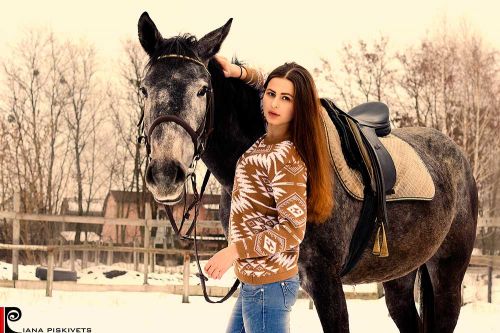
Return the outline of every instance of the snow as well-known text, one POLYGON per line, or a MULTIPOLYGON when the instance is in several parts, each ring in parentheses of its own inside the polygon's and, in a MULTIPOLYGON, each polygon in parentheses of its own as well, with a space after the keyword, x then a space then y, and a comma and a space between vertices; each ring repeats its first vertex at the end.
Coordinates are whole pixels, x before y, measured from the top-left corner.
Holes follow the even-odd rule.
MULTIPOLYGON (((156 292, 70 292, 54 290, 53 297, 45 297, 45 289, 27 290, 8 288, 0 288, 0 305, 5 306, 14 306, 21 309, 23 315, 19 321, 9 324, 14 331, 22 332, 28 328, 42 328, 45 333, 48 328, 91 328, 92 333, 107 332, 191 332, 199 331, 208 332, 224 332, 236 298, 233 297, 221 304, 209 304, 200 296, 189 296, 190 303, 182 303, 182 296, 156 292)), ((466 275, 464 282, 464 299, 467 303, 462 308, 460 317, 455 332, 500 332, 500 287, 500 272, 493 271, 493 304, 486 303, 485 270, 475 269, 466 275)), ((399 332, 388 314, 384 298, 374 300, 347 300, 351 332, 399 332)), ((141 285, 143 281, 142 273, 133 271, 130 264, 118 263, 111 266, 93 266, 78 272, 79 279, 78 283, 119 284, 132 284, 141 285), (127 274, 111 279, 105 278, 102 273, 110 270, 125 270, 127 274)), ((321 326, 315 308, 309 309, 309 299, 298 299, 291 312, 291 332, 322 332, 321 326)), ((157 265, 157 271, 149 274, 149 283, 153 285, 182 284, 182 266, 165 268, 157 265)), ((221 280, 208 280, 207 285, 231 286, 234 281, 234 273, 230 269, 221 280)), ((34 276, 36 266, 19 266, 21 280, 37 280, 34 276)), ((9 263, 0 262, 0 279, 10 279, 12 267, 9 263)), ((344 286, 344 290, 371 291, 373 287, 366 285, 344 286)), ((197 272, 196 263, 191 263, 190 284, 199 284, 199 279, 193 274, 197 272)), ((80 267, 77 260, 76 269, 80 267)))
MULTIPOLYGON (((144 280, 142 264, 139 265, 139 271, 133 271, 133 264, 123 263, 116 263, 111 266, 102 265, 94 266, 93 265, 85 269, 81 270, 81 259, 76 259, 75 263, 78 279, 77 283, 84 284, 128 285, 142 285, 144 280), (108 279, 102 274, 113 270, 126 271, 126 274, 110 279, 108 279)), ((167 267, 156 265, 155 272, 148 272, 148 284, 160 286, 170 284, 183 285, 183 265, 179 266, 167 267)), ((343 285, 344 292, 361 293, 373 293, 377 292, 377 285, 374 283, 370 284, 350 285, 343 285)), ((232 286, 236 278, 234 272, 231 268, 220 280, 209 279, 206 283, 207 286, 232 286)), ((34 274, 38 265, 19 265, 19 280, 38 280, 34 274)), ((0 261, 0 279, 7 280, 12 278, 12 266, 11 264, 0 261)), ((200 285, 200 280, 195 274, 199 271, 195 262, 190 262, 190 285, 200 285)), ((202 270, 208 260, 200 260, 200 265, 202 270)), ((69 269, 70 263, 67 261, 62 264, 64 268, 69 269)))
MULTIPOLYGON (((76 231, 63 231, 59 234, 67 241, 75 240, 75 237, 76 231)), ((90 242, 96 242, 102 239, 100 236, 94 232, 87 232, 87 241, 90 242)), ((80 240, 82 243, 85 239, 85 233, 81 232, 83 233, 80 233, 80 240)))
MULTIPOLYGON (((488 300, 488 272, 486 267, 470 267, 469 268, 464 278, 463 285, 463 297, 464 303, 470 303, 478 301, 487 302, 488 300)), ((492 276, 493 280, 492 285, 492 303, 496 303, 500 304, 500 271, 493 270, 492 276)))
MULTIPOLYGON (((100 213, 103 211, 104 199, 94 199, 90 201, 89 210, 91 212, 96 212, 100 213)), ((71 212, 78 212, 79 209, 78 204, 78 200, 75 198, 68 198, 68 211, 71 212)), ((87 203, 83 203, 86 210, 86 207, 87 203)))
POLYGON ((217 203, 213 204, 203 204, 203 206, 205 209, 209 209, 218 210, 219 208, 219 204, 217 203))
MULTIPOLYGON (((142 264, 139 265, 139 271, 133 271, 133 264, 121 263, 116 263, 111 266, 102 265, 94 266, 91 262, 86 269, 81 270, 81 259, 75 260, 75 270, 77 271, 78 283, 85 284, 132 285, 142 285, 144 280, 142 268, 142 264), (106 278, 103 273, 113 270, 126 271, 126 274, 112 279, 106 278)), ((148 272, 148 283, 151 285, 183 284, 183 266, 179 266, 167 267, 156 265, 155 272, 148 272)), ((19 265, 19 280, 38 280, 35 275, 36 268, 40 265, 19 265)), ((233 270, 229 269, 221 280, 217 280, 209 279, 205 284, 211 286, 230 286, 234 283, 235 277, 233 270)), ((0 280, 8 280, 12 278, 12 266, 11 264, 0 261, 0 280)), ((198 277, 194 275, 198 270, 196 263, 192 262, 190 265, 190 278, 189 280, 191 285, 199 285, 200 281, 198 277)), ((63 268, 69 268, 69 260, 63 263, 63 268)), ((200 260, 200 264, 203 270, 206 260, 200 260)))

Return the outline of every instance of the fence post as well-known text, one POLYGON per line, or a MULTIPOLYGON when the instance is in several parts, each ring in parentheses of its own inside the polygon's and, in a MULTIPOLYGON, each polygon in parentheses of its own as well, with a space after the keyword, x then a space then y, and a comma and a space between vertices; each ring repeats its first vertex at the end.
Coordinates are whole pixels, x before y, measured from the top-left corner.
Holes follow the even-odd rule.
POLYGON ((113 251, 112 246, 113 248, 113 242, 109 240, 108 245, 110 249, 109 251, 108 249, 107 256, 107 265, 110 266, 112 265, 113 261, 113 251))
POLYGON ((95 266, 98 266, 100 262, 100 251, 98 247, 101 245, 101 241, 97 241, 96 243, 97 247, 95 253, 95 266))
POLYGON ((133 245, 134 248, 133 257, 134 270, 136 271, 140 270, 138 268, 138 254, 136 250, 137 248, 137 243, 138 243, 136 238, 134 238, 133 245))
MULTIPOLYGON (((14 281, 18 280, 19 274, 18 275, 19 254, 19 250, 12 250, 12 280, 14 281)), ((13 221, 13 245, 19 245, 20 241, 20 221, 16 217, 13 221)), ((20 192, 16 191, 13 198, 13 206, 15 214, 20 212, 21 197, 20 199, 20 192)))
POLYGON ((190 266, 190 254, 188 253, 184 253, 184 257, 183 278, 183 294, 182 303, 189 303, 189 286, 190 266))
POLYGON ((488 303, 492 303, 492 274, 493 268, 490 264, 490 266, 488 266, 488 299, 488 303))
MULTIPOLYGON (((148 255, 150 255, 150 259, 149 257, 150 263, 150 272, 154 273, 155 269, 156 261, 156 253, 154 252, 152 252, 148 255)), ((155 239, 151 237, 150 238, 150 244, 153 249, 156 247, 155 244, 155 239)))
POLYGON ((52 297, 53 280, 54 266, 54 251, 49 249, 48 254, 48 261, 47 276, 46 295, 48 297, 52 297))
MULTIPOLYGON (((81 268, 84 269, 88 268, 87 267, 88 259, 88 250, 84 249, 82 255, 82 264, 81 268)), ((84 242, 84 246, 87 246, 88 244, 87 239, 85 239, 84 242)))
MULTIPOLYGON (((62 247, 64 245, 64 241, 67 239, 62 235, 67 234, 65 233, 66 229, 66 224, 64 221, 61 226, 61 234, 60 232, 61 237, 59 245, 62 247)), ((58 267, 63 267, 64 256, 64 252, 62 248, 59 248, 57 255, 58 257, 58 267)), ((76 236, 76 231, 75 233, 75 238, 76 236)))
MULTIPOLYGON (((144 247, 145 249, 149 249, 150 239, 150 231, 149 224, 148 222, 152 219, 152 215, 150 203, 148 201, 145 205, 145 218, 144 239, 144 247)), ((148 283, 148 273, 149 259, 150 255, 149 252, 144 252, 143 257, 144 283, 142 284, 147 285, 148 283)))
MULTIPOLYGON (((156 260, 156 253, 153 252, 151 253, 150 264, 151 265, 150 270, 153 274, 155 270, 156 260)), ((153 248, 155 248, 154 244, 153 243, 153 248)))
POLYGON ((62 248, 63 244, 64 244, 64 240, 60 239, 62 240, 59 240, 58 260, 58 267, 63 267, 64 252, 62 248))
MULTIPOLYGON (((167 249, 167 238, 166 240, 167 235, 166 234, 166 228, 167 230, 166 226, 164 232, 163 245, 163 249, 167 249)), ((163 255, 163 260, 164 270, 166 273, 167 263, 167 255, 165 252, 163 255)))
POLYGON ((73 248, 74 242, 73 240, 70 240, 70 269, 71 271, 75 271, 75 253, 73 248))

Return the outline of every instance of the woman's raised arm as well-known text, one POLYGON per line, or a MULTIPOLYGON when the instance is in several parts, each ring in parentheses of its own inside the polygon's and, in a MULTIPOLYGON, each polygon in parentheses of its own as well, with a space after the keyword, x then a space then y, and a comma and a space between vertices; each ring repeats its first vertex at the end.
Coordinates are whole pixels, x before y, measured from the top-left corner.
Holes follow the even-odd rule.
POLYGON ((247 84, 257 89, 262 88, 264 83, 264 77, 262 73, 258 70, 248 66, 243 65, 239 65, 231 63, 228 59, 218 54, 214 56, 214 57, 221 66, 224 73, 225 77, 229 77, 236 78, 240 79, 247 84))

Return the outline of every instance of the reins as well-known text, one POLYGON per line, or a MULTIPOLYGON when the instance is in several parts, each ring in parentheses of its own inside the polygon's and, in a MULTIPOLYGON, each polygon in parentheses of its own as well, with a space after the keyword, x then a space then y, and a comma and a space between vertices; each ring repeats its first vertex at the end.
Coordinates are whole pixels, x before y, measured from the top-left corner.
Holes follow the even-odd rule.
POLYGON ((138 138, 139 143, 144 139, 147 155, 146 166, 146 170, 151 159, 151 139, 154 129, 159 125, 168 122, 175 122, 185 129, 191 137, 195 148, 194 153, 193 160, 190 164, 184 185, 184 203, 182 220, 178 229, 170 206, 168 202, 155 199, 158 203, 163 204, 169 218, 172 228, 178 237, 185 240, 190 240, 194 241, 195 253, 195 258, 199 272, 196 274, 200 279, 204 295, 207 302, 214 303, 221 303, 228 299, 236 290, 240 281, 237 279, 226 296, 217 301, 211 300, 207 294, 205 282, 208 278, 203 273, 199 262, 196 225, 199 209, 203 195, 211 173, 207 168, 199 194, 196 185, 196 175, 195 171, 197 162, 206 149, 207 141, 209 136, 213 130, 214 110, 214 99, 211 79, 211 75, 206 66, 200 60, 181 55, 173 54, 168 54, 157 57, 159 59, 179 58, 202 66, 209 77, 210 86, 206 89, 207 103, 206 110, 203 122, 195 132, 188 123, 179 117, 172 115, 167 115, 161 116, 155 119, 146 133, 144 125, 144 109, 137 125, 141 129, 141 134, 138 138), (194 199, 186 211, 186 181, 191 178, 194 199), (186 220, 190 218, 190 212, 194 207, 194 217, 192 222, 185 235, 180 234, 186 220), (194 237, 189 236, 194 229, 194 237))

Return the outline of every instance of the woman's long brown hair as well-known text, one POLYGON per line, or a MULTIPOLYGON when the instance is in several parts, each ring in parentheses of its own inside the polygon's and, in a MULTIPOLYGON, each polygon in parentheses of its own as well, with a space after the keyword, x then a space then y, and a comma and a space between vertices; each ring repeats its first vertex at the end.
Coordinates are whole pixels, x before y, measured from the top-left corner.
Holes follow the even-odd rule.
POLYGON ((333 196, 334 182, 328 155, 326 138, 320 114, 321 106, 315 83, 310 73, 304 67, 292 62, 283 64, 272 71, 268 76, 264 84, 266 90, 269 82, 273 77, 286 78, 294 84, 294 116, 290 125, 290 135, 293 142, 307 167, 307 222, 323 223, 332 215, 334 203, 333 196))

